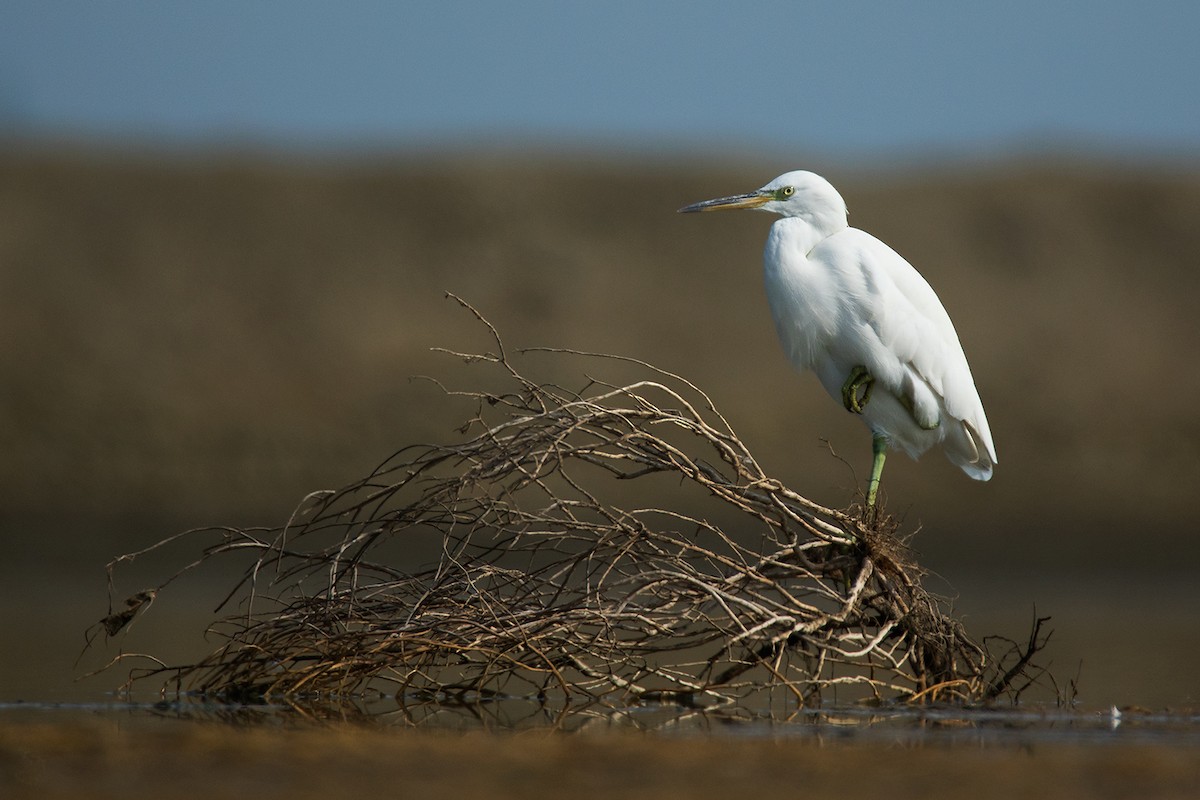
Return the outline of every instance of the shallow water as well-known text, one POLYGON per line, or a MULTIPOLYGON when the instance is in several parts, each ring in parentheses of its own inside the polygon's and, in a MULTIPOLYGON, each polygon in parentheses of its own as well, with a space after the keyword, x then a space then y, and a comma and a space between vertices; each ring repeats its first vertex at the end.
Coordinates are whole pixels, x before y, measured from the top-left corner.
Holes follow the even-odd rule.
POLYGON ((433 733, 610 732, 652 732, 674 735, 829 741, 912 746, 947 745, 1031 746, 1036 744, 1200 746, 1200 707, 1158 711, 1135 708, 1095 710, 1038 706, 978 708, 952 706, 830 707, 803 708, 786 713, 736 707, 702 710, 665 705, 613 708, 601 706, 553 708, 529 699, 515 698, 472 704, 437 703, 412 699, 402 703, 393 698, 380 698, 372 702, 245 704, 212 703, 186 699, 76 703, 0 703, 0 724, 68 724, 82 718, 117 721, 123 725, 149 728, 174 723, 215 723, 239 728, 296 729, 341 726, 365 730, 414 729, 433 733))
POLYGON ((1056 705, 1052 690, 1013 708, 970 710, 933 707, 687 710, 664 706, 578 710, 570 715, 518 699, 472 706, 401 703, 388 696, 369 703, 241 706, 159 701, 150 686, 136 703, 112 695, 124 676, 120 669, 80 679, 119 653, 154 653, 179 661, 204 654, 215 645, 201 636, 223 586, 194 582, 171 587, 125 636, 82 654, 85 630, 107 613, 104 572, 99 559, 54 562, 53 579, 36 570, 11 569, 4 577, 0 608, 6 623, 6 646, 0 649, 0 798, 172 796, 301 798, 362 795, 438 797, 686 797, 690 800, 745 794, 872 797, 1200 797, 1200 687, 1194 667, 1200 657, 1200 600, 1189 575, 1025 574, 953 571, 954 610, 976 638, 996 632, 1019 640, 1034 616, 1051 615, 1054 634, 1043 661, 1074 705, 1056 705))
POLYGON ((1015 581, 1009 576, 957 575, 956 609, 974 635, 997 632, 1019 639, 1034 614, 1052 614, 1055 632, 1045 661, 1061 682, 1078 681, 1078 704, 1062 708, 1050 700, 996 709, 834 707, 796 710, 722 710, 703 713, 663 706, 561 712, 517 699, 472 706, 402 704, 390 696, 359 704, 230 706, 158 701, 151 690, 138 702, 119 701, 111 693, 124 676, 117 670, 78 680, 119 652, 171 653, 176 659, 203 654, 214 645, 199 635, 212 615, 214 586, 181 585, 124 637, 81 656, 84 631, 106 612, 102 569, 65 566, 56 592, 35 574, 10 574, 3 585, 8 646, 0 654, 0 798, 172 796, 302 798, 365 795, 445 798, 682 797, 697 800, 745 794, 902 798, 1123 797, 1200 797, 1200 714, 1196 709, 1196 596, 1189 580, 1156 578, 1139 585, 1102 578, 1015 581))

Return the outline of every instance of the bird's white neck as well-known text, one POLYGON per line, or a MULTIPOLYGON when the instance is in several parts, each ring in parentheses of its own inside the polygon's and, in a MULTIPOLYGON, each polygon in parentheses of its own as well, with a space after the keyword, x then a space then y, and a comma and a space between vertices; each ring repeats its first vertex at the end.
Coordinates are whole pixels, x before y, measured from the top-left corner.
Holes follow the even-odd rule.
POLYGON ((804 216, 792 216, 778 219, 772 226, 767 245, 767 249, 784 247, 793 253, 806 257, 817 244, 837 232, 848 227, 844 215, 839 224, 834 219, 810 219, 804 216))

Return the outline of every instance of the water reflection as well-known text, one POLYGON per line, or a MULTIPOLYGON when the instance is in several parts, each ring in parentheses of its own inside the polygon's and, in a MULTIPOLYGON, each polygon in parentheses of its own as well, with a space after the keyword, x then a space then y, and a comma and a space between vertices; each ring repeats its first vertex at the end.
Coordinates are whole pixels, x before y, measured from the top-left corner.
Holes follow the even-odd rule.
POLYGON ((415 729, 448 733, 490 732, 499 734, 535 730, 575 733, 636 731, 674 735, 809 740, 819 743, 870 743, 908 746, 941 745, 1023 746, 1038 743, 1102 744, 1107 742, 1200 745, 1200 708, 1193 707, 1155 711, 1137 708, 1092 710, 1043 706, 972 708, 954 706, 826 707, 798 709, 786 714, 737 706, 703 709, 661 704, 614 708, 603 704, 555 706, 529 698, 510 697, 477 702, 432 702, 427 699, 380 697, 332 698, 258 704, 219 704, 185 696, 152 703, 117 703, 67 706, 30 704, 0 705, 0 722, 21 710, 22 715, 82 712, 102 716, 127 716, 150 724, 155 720, 224 725, 229 727, 415 729))

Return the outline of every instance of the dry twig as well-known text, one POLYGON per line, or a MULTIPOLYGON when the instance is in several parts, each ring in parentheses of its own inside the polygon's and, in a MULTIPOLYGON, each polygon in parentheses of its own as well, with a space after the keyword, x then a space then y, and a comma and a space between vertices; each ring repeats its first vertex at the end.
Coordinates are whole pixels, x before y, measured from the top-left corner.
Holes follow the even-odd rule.
MULTIPOLYGON (((868 523, 861 514, 821 507, 766 475, 703 391, 678 376, 627 358, 648 377, 622 387, 592 380, 580 392, 535 382, 517 370, 494 327, 461 301, 491 332, 496 353, 454 355, 501 369, 513 388, 508 393, 454 392, 478 403, 464 443, 404 448, 359 483, 309 496, 284 528, 268 531, 226 530, 191 568, 221 553, 248 551, 254 560, 232 593, 245 607, 214 626, 225 638, 221 647, 196 665, 140 670, 133 678, 158 675, 199 693, 229 699, 349 694, 390 683, 407 698, 465 699, 512 695, 621 704, 651 699, 701 704, 743 702, 780 693, 806 705, 828 699, 976 701, 996 697, 1025 672, 1031 651, 1010 669, 1000 669, 921 586, 922 574, 888 516, 868 523), (627 484, 651 484, 653 504, 616 503, 608 499, 627 484), (431 553, 427 567, 404 572, 384 553, 398 545, 408 553, 431 553)), ((553 349, 562 358, 616 358, 553 349)))

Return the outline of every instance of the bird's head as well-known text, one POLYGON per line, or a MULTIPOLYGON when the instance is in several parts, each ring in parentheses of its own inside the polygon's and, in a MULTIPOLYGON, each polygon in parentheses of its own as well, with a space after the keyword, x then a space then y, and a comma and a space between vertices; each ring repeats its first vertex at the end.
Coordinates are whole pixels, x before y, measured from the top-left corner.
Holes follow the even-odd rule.
POLYGON ((815 226, 832 231, 847 226, 847 208, 844 200, 834 187, 825 179, 811 172, 796 170, 781 175, 755 191, 696 203, 679 209, 679 213, 686 213, 740 208, 768 211, 786 217, 799 217, 805 219, 815 226))

